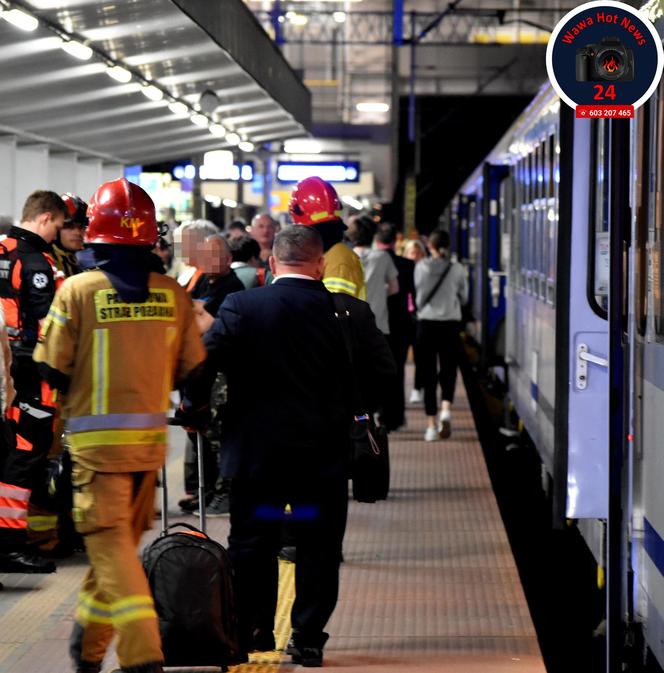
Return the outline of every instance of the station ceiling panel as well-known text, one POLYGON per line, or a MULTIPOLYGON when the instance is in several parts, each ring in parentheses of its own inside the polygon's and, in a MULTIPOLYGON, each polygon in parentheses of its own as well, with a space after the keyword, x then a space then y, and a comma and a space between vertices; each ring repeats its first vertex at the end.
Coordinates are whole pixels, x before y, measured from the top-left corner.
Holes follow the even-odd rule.
POLYGON ((0 63, 0 77, 3 84, 0 106, 0 132, 27 142, 46 142, 51 146, 126 164, 169 160, 245 142, 261 142, 305 135, 311 123, 311 102, 309 92, 241 0, 112 0, 32 0, 28 2, 0 2, 0 63))

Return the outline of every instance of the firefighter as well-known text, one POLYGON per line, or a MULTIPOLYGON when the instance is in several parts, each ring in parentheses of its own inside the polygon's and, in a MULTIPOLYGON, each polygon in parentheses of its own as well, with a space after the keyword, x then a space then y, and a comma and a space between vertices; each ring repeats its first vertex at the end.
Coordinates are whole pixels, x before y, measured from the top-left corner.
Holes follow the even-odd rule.
POLYGON ((323 282, 329 291, 349 294, 361 299, 366 299, 364 273, 358 256, 341 241, 346 227, 341 218, 342 205, 333 186, 319 177, 309 177, 299 182, 293 191, 289 206, 289 211, 295 225, 313 226, 323 238, 325 264, 323 282))
POLYGON ((47 316, 55 291, 55 269, 49 246, 56 237, 68 214, 67 208, 58 194, 50 191, 36 191, 29 196, 24 205, 20 225, 11 228, 7 237, 0 242, 0 302, 3 308, 12 352, 11 372, 16 390, 16 397, 7 414, 16 439, 3 435, 5 446, 3 465, 0 474, 0 572, 47 573, 56 571, 54 563, 27 552, 27 511, 33 488, 39 483, 53 439, 54 400, 52 390, 41 380, 32 356, 39 335, 41 321, 47 316))
POLYGON ((62 228, 52 246, 55 263, 57 268, 65 278, 80 273, 81 269, 76 254, 84 248, 84 233, 88 224, 87 209, 87 203, 79 197, 69 193, 65 193, 61 197, 67 207, 68 215, 62 228))
POLYGON ((151 252, 158 239, 154 204, 145 191, 124 178, 102 184, 90 200, 86 241, 94 252, 97 269, 66 279, 56 295, 34 356, 48 381, 66 394, 62 406, 71 454, 74 492, 73 514, 77 530, 83 534, 91 566, 81 590, 69 648, 77 673, 98 673, 101 669, 105 653, 115 633, 117 637, 117 652, 122 671, 134 673, 161 673, 163 660, 156 612, 147 580, 136 553, 142 532, 151 526, 157 470, 164 464, 167 438, 166 417, 172 388, 202 363, 205 355, 190 299, 176 281, 155 271, 160 260, 151 252))

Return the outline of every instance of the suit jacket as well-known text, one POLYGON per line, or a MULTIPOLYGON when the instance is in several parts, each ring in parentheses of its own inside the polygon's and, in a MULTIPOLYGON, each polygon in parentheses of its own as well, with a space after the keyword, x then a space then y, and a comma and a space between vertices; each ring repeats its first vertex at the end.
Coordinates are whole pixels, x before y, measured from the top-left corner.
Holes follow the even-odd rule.
MULTIPOLYGON (((228 379, 228 400, 222 425, 221 471, 223 476, 289 476, 315 478, 344 473, 347 469, 352 396, 349 389, 352 380, 347 352, 330 295, 321 282, 294 278, 284 278, 269 286, 247 290, 228 296, 220 308, 215 321, 204 338, 208 354, 208 367, 225 371, 228 379)), ((374 319, 368 308, 360 310, 365 321, 374 319)), ((377 332, 383 340, 374 323, 371 335, 377 332)))

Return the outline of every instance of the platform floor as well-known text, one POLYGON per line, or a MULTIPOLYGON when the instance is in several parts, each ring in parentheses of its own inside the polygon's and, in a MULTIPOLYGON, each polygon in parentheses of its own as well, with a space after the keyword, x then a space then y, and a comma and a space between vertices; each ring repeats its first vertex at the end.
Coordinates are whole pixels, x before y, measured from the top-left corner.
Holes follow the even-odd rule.
MULTIPOLYGON (((460 380, 450 440, 424 443, 425 418, 420 404, 408 409, 408 429, 391 435, 392 487, 388 501, 374 504, 351 503, 342 566, 340 600, 328 628, 331 637, 326 648, 324 665, 343 673, 395 673, 407 670, 425 673, 546 673, 519 577, 495 500, 463 386, 460 380)), ((72 669, 66 652, 78 588, 85 566, 84 556, 63 561, 54 576, 0 575, 6 589, 0 593, 0 673, 62 673, 72 669)), ((289 634, 288 610, 293 596, 293 565, 281 562, 279 613, 275 630, 278 648, 284 646, 289 634)), ((284 673, 298 669, 279 651, 252 656, 252 662, 232 669, 233 673, 284 673)), ((169 480, 172 504, 181 496, 181 437, 173 430, 169 480)), ((228 529, 227 517, 209 521, 209 532, 225 545, 228 529)), ((104 671, 110 671, 117 665, 115 657, 109 654, 104 671)))

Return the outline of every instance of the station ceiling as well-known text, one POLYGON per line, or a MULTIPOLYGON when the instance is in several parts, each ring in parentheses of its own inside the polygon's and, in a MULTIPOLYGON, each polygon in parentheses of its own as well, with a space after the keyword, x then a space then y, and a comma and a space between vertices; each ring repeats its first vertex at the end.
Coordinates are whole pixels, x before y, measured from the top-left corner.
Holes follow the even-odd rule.
POLYGON ((214 149, 224 149, 242 141, 256 143, 305 135, 311 123, 311 94, 241 0, 51 0, 0 2, 0 52, 0 80, 3 86, 0 101, 0 133, 16 136, 20 142, 37 142, 122 164, 147 163, 174 159, 214 149), (118 81, 108 75, 111 67, 115 75, 126 81, 118 81))

